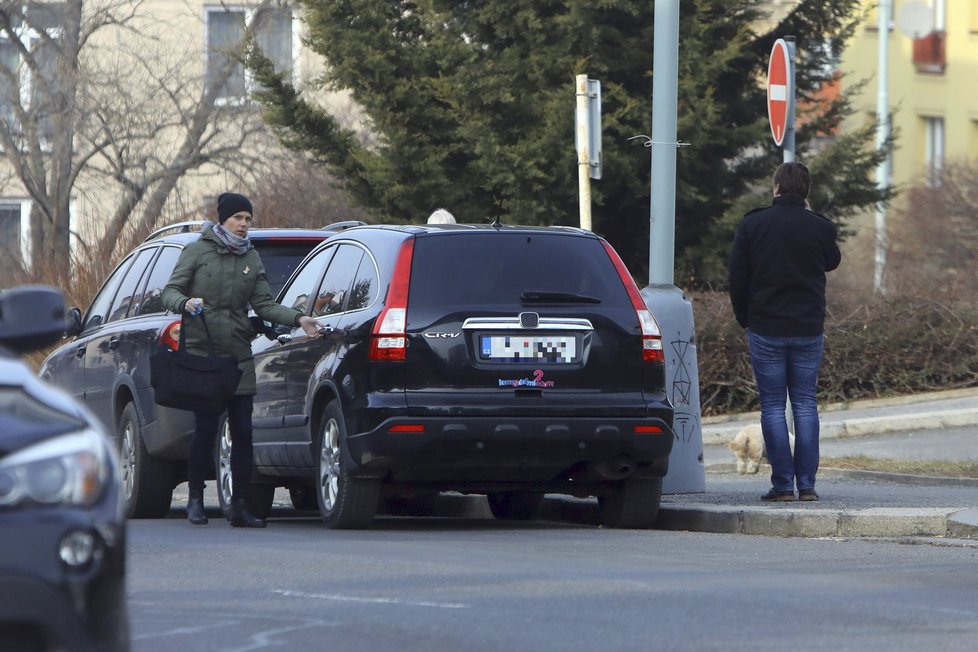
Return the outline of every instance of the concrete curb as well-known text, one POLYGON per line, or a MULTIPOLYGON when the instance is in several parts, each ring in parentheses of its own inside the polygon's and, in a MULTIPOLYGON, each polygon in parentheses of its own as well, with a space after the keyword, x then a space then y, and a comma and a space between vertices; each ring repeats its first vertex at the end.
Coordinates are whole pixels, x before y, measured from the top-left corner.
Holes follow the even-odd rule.
POLYGON ((925 536, 944 537, 949 535, 949 514, 946 508, 909 509, 905 508, 882 508, 839 510, 815 508, 787 508, 781 505, 746 507, 719 506, 704 504, 691 504, 680 507, 661 507, 656 523, 656 529, 792 537, 892 537, 925 536))
MULTIPOLYGON (((664 505, 660 508, 654 528, 658 530, 809 538, 828 537, 859 538, 893 538, 923 536, 930 537, 978 538, 978 510, 951 511, 947 508, 904 508, 828 509, 815 506, 800 507, 783 504, 748 506, 722 506, 698 503, 680 506, 664 505)), ((600 526, 597 500, 566 497, 547 497, 541 509, 539 520, 600 526)), ((443 495, 439 501, 438 516, 450 516, 477 519, 494 519, 483 496, 449 496, 443 495)))
MULTIPOLYGON (((820 428, 820 438, 860 437, 918 430, 946 429, 978 426, 978 411, 968 408, 951 410, 934 411, 908 415, 883 415, 871 417, 852 418, 834 422, 823 418, 820 428)), ((741 421, 702 425, 703 445, 723 445, 731 441, 743 426, 756 421, 741 421)))
POLYGON ((948 517, 948 529, 950 536, 958 538, 978 538, 978 510, 973 509, 956 512, 948 517))
MULTIPOLYGON (((978 487, 978 479, 974 478, 938 476, 926 476, 920 475, 847 469, 819 466, 819 476, 849 478, 867 481, 884 481, 899 484, 915 486, 943 486, 978 487)), ((719 473, 736 473, 736 467, 735 463, 720 463, 707 466, 706 472, 719 473)), ((757 477, 770 476, 771 469, 770 465, 761 463, 757 477)))

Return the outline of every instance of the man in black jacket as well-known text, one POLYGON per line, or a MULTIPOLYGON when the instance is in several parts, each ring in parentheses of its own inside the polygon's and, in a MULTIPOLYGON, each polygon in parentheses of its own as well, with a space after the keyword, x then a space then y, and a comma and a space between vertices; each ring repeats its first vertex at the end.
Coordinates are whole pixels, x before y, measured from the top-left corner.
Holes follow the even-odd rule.
POLYGON ((806 166, 795 161, 780 165, 773 176, 774 198, 772 206, 748 212, 737 227, 729 263, 729 292, 737 322, 746 329, 761 408, 761 423, 768 459, 772 467, 772 488, 761 500, 794 501, 796 484, 800 500, 818 501, 814 483, 819 461, 819 424, 816 401, 817 381, 823 350, 826 273, 837 268, 841 260, 835 224, 806 208, 811 176, 806 166), (785 413, 786 398, 790 399, 794 421, 795 444, 792 456, 785 413))

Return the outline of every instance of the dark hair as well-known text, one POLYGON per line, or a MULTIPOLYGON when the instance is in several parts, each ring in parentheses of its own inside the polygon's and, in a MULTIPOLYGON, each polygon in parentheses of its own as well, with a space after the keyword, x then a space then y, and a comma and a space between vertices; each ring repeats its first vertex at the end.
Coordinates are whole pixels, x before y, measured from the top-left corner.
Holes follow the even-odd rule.
POLYGON ((808 196, 810 184, 810 174, 808 169, 804 164, 792 161, 781 164, 776 170, 773 176, 773 184, 777 189, 778 194, 783 195, 794 195, 799 196, 804 199, 808 196))

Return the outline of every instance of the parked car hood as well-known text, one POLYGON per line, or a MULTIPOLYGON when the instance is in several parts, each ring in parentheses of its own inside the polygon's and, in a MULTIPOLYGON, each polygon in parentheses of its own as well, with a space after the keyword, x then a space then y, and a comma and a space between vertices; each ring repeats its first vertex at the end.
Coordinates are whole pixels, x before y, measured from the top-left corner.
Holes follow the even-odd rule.
POLYGON ((0 457, 35 443, 94 424, 94 417, 64 393, 38 379, 27 365, 14 355, 0 347, 0 457))

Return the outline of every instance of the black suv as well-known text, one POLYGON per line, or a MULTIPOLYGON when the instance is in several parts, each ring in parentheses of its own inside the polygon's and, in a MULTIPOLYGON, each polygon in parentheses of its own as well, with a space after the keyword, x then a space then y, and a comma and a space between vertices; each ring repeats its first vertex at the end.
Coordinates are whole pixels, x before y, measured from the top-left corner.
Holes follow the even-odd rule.
MULTIPOLYGON (((673 410, 666 397, 663 350, 658 327, 620 258, 606 241, 588 231, 563 227, 518 227, 494 225, 369 226, 351 228, 316 247, 287 283, 278 300, 316 317, 326 335, 310 340, 301 329, 282 327, 253 342, 258 382, 254 413, 255 475, 249 498, 254 512, 268 514, 276 485, 290 487, 294 503, 317 504, 327 526, 341 528, 365 527, 384 500, 423 503, 444 490, 487 495, 491 511, 499 518, 532 519, 545 492, 598 497, 604 523, 617 527, 651 527, 657 513, 673 440, 673 410)), ((223 433, 218 472, 223 503, 227 501, 229 437, 223 433)))
MULTIPOLYGON (((161 295, 184 246, 198 239, 202 222, 186 222, 165 227, 150 236, 118 265, 105 282, 83 316, 78 308, 70 309, 67 336, 75 338, 52 353, 42 364, 40 377, 66 390, 88 406, 117 436, 123 472, 123 481, 128 517, 160 517, 168 513, 174 487, 186 480, 186 461, 194 425, 192 413, 157 406, 149 380, 149 358, 161 341, 176 341, 180 317, 164 310, 161 295)), ((261 255, 273 294, 279 290, 306 254, 325 239, 343 229, 363 222, 340 222, 321 229, 250 229, 249 237, 261 255)))

